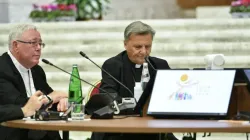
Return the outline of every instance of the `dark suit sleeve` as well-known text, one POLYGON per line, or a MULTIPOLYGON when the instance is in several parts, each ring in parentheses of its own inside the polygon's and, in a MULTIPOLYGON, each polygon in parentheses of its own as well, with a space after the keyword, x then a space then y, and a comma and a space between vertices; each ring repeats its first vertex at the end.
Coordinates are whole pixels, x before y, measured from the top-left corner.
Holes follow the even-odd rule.
POLYGON ((9 105, 0 105, 0 123, 4 121, 12 120, 17 119, 22 119, 24 117, 23 113, 21 109, 22 108, 16 105, 12 105, 8 104, 9 105))
MULTIPOLYGON (((103 66, 101 67, 118 80, 120 81, 121 64, 121 63, 113 58, 111 58, 104 62, 103 66)), ((107 74, 106 73, 102 71, 102 83, 100 87, 106 91, 110 93, 117 93, 117 92, 119 89, 119 84, 112 78, 107 74)))
POLYGON ((46 76, 44 71, 43 70, 42 68, 43 74, 43 78, 45 82, 45 88, 48 94, 49 93, 50 93, 54 91, 49 85, 47 82, 46 76))
POLYGON ((18 90, 16 86, 18 86, 16 82, 16 84, 13 84, 13 81, 11 82, 12 79, 15 79, 10 76, 11 75, 3 74, 1 71, 0 82, 0 105, 11 104, 19 105, 20 107, 23 106, 24 106, 28 99, 27 97, 23 96, 22 95, 18 90))
POLYGON ((152 63, 155 67, 157 69, 171 69, 170 66, 169 66, 167 61, 163 59, 160 59, 155 57, 151 57, 152 61, 152 63))
POLYGON ((165 60, 163 60, 163 65, 162 63, 163 68, 161 69, 171 69, 167 61, 165 60))
POLYGON ((53 92, 53 90, 49 85, 47 82, 46 76, 44 70, 42 69, 43 68, 37 65, 34 69, 36 74, 38 74, 34 77, 33 78, 35 83, 34 83, 39 89, 36 90, 40 90, 44 92, 46 93, 44 94, 51 94, 49 93, 53 92))
MULTIPOLYGON (((52 92, 53 92, 53 90, 49 85, 47 82, 46 75, 43 69, 38 65, 36 66, 35 66, 33 70, 35 71, 36 76, 33 77, 34 83, 37 89, 38 90, 39 90, 48 95, 49 94, 52 92)), ((58 103, 54 103, 56 104, 53 104, 51 108, 49 110, 57 111, 57 107, 58 103)))

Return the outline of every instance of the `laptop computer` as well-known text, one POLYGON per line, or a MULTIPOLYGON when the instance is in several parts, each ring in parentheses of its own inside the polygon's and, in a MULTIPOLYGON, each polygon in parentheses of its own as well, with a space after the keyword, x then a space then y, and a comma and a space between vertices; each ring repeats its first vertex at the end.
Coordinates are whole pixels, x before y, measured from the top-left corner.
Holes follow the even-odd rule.
POLYGON ((250 69, 245 69, 243 70, 246 77, 246 81, 250 82, 250 69))
POLYGON ((243 71, 245 76, 245 80, 247 84, 247 88, 249 93, 250 93, 250 69, 244 69, 243 71))
POLYGON ((212 70, 214 71, 208 70, 158 70, 156 75, 149 105, 147 112, 148 115, 158 118, 183 118, 181 119, 190 118, 202 119, 209 118, 223 118, 227 116, 228 109, 230 100, 235 77, 236 70, 212 70))
MULTIPOLYGON (((151 95, 155 80, 155 76, 157 71, 156 71, 152 73, 151 73, 149 82, 147 84, 141 96, 137 102, 136 106, 134 108, 133 114, 138 114, 142 115, 143 108, 145 105, 148 99, 151 95)), ((189 68, 176 68, 174 69, 170 69, 173 70, 189 70, 189 68)))

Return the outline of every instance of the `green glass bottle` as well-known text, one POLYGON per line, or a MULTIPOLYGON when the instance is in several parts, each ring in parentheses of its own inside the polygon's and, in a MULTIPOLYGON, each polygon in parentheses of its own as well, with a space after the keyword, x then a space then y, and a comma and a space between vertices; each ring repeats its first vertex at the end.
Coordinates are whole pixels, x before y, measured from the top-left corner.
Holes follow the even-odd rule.
POLYGON ((72 73, 73 76, 70 77, 69 90, 69 99, 68 97, 69 103, 80 104, 82 104, 82 93, 81 80, 77 79, 79 78, 75 78, 77 77, 81 78, 80 77, 77 64, 73 64, 72 73), (76 77, 74 77, 75 75, 76 77))

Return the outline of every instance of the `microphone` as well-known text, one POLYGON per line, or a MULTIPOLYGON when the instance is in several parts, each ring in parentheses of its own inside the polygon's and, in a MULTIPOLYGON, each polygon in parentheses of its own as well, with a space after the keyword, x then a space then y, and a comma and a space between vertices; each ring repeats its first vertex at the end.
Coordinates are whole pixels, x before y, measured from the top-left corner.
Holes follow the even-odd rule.
POLYGON ((150 61, 149 62, 149 57, 147 56, 144 58, 147 63, 149 63, 149 64, 153 70, 157 71, 150 61))
MULTIPOLYGON (((92 84, 88 82, 87 81, 80 78, 74 75, 73 75, 70 73, 56 66, 47 60, 46 59, 42 59, 43 62, 54 67, 55 67, 60 70, 78 79, 94 87, 99 89, 101 91, 110 94, 108 92, 101 88, 99 88, 92 84)), ((109 95, 110 97, 114 99, 113 96, 109 95)))
MULTIPOLYGON (((99 68, 108 75, 114 80, 122 86, 128 91, 129 91, 129 92, 133 98, 133 96, 134 96, 131 90, 118 80, 105 70, 90 59, 84 52, 80 51, 80 53, 79 51, 80 55, 87 59, 91 62, 96 66, 99 68)), ((136 99, 134 98, 136 103, 137 103, 136 99)))
MULTIPOLYGON (((108 106, 103 107, 100 109, 93 111, 93 113, 91 117, 93 119, 109 119, 113 118, 113 112, 114 114, 118 114, 120 113, 120 109, 119 108, 116 100, 110 93, 105 90, 94 85, 72 74, 53 64, 47 60, 46 59, 42 59, 42 63, 43 61, 44 63, 52 66, 78 79, 96 88, 105 93, 107 93, 104 95, 107 95, 112 99, 113 105, 111 105, 111 108, 108 106), (115 109, 116 111, 113 110, 115 109)), ((106 98, 102 95, 98 94, 96 94, 96 96, 93 101, 92 99, 91 101, 91 97, 86 105, 86 109, 87 111, 87 107, 90 107, 89 111, 90 110, 94 110, 92 108, 98 108, 95 106, 96 107, 92 107, 93 104, 97 104, 92 102, 96 102, 96 100, 101 101, 103 101, 99 98, 106 98), (89 106, 88 106, 88 102, 90 104, 89 106), (99 99, 96 99, 97 98, 99 99)))

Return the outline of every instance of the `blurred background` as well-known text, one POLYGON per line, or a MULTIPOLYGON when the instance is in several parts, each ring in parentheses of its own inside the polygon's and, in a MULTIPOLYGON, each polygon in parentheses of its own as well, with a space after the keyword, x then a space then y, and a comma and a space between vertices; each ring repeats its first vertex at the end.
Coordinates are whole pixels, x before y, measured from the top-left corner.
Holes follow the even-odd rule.
MULTIPOLYGON (((56 65, 70 72, 72 71, 72 65, 77 63, 82 78, 91 83, 101 79, 101 71, 95 66, 87 60, 79 55, 79 51, 83 51, 95 62, 101 66, 105 60, 115 55, 124 50, 123 43, 123 33, 126 26, 133 21, 140 20, 150 25, 156 30, 156 34, 153 44, 152 55, 162 58, 167 60, 171 68, 200 68, 205 67, 204 58, 205 54, 217 53, 221 53, 225 55, 226 62, 225 67, 232 68, 250 68, 250 19, 250 11, 249 0, 42 0, 0 0, 0 52, 1 54, 9 50, 7 45, 9 29, 14 25, 20 23, 31 23, 37 25, 41 33, 44 42, 46 46, 42 51, 42 57, 47 59, 56 65)), ((49 84, 56 90, 68 91, 69 82, 70 76, 60 71, 41 62, 40 64, 45 70, 49 84)), ((236 140, 245 138, 245 134, 213 134, 209 137, 202 137, 202 133, 198 135, 198 139, 229 139, 236 140)), ((75 139, 85 139, 92 133, 88 132, 71 132, 70 138, 75 139)), ((82 82, 83 95, 87 97, 90 86, 82 82)), ((180 139, 183 134, 176 134, 180 139)))
MULTIPOLYGON (((41 1, 37 0, 1 0, 0 3, 0 23, 8 23, 21 22, 32 21, 29 18, 31 11, 34 10, 34 5, 47 7, 49 11, 51 5, 66 4, 66 5, 75 4, 80 12, 76 15, 78 20, 85 19, 95 19, 100 18, 96 15, 102 14, 100 19, 105 20, 115 20, 148 19, 167 19, 190 18, 231 18, 230 14, 228 11, 232 0, 157 0, 153 1, 149 0, 125 0, 127 1, 119 0, 56 0, 45 0, 41 1)), ((39 17, 39 13, 35 16, 39 17)))

